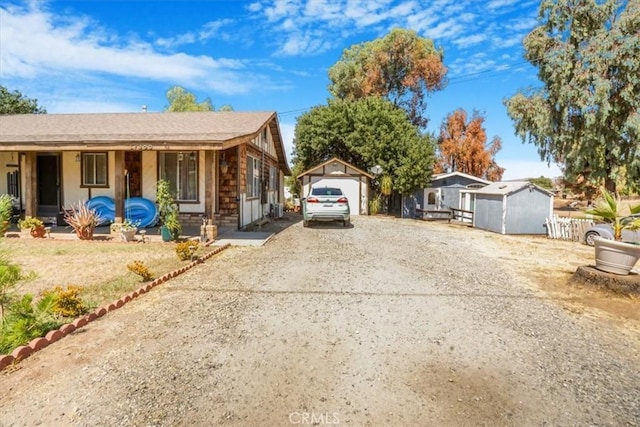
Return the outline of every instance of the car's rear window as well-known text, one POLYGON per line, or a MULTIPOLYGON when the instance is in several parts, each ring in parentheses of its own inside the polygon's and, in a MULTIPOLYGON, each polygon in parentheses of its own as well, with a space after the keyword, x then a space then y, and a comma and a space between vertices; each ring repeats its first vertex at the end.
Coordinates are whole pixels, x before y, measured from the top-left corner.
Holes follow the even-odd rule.
POLYGON ((313 188, 311 194, 317 196, 340 196, 343 194, 340 188, 335 188, 323 187, 325 188, 319 187, 321 188, 313 188))

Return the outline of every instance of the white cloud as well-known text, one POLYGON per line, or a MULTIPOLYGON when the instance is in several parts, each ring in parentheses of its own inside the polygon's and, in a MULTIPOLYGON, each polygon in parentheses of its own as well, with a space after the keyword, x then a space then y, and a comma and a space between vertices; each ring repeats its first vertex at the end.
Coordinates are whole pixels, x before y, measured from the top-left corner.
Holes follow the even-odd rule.
POLYGON ((487 39, 487 34, 473 34, 475 35, 470 35, 456 39, 454 43, 456 46, 465 48, 470 46, 479 44, 487 39))
POLYGON ((515 5, 520 1, 518 0, 492 0, 486 4, 487 9, 492 10, 503 8, 515 5))
MULTIPOLYGON (((195 56, 182 53, 165 54, 155 51, 152 45, 135 38, 123 40, 107 31, 85 17, 55 16, 38 8, 32 9, 23 9, 15 7, 0 8, 0 38, 2 42, 0 53, 0 77, 4 79, 17 78, 43 78, 60 73, 69 74, 108 74, 114 76, 149 79, 209 89, 223 94, 246 93, 265 81, 265 76, 257 76, 243 71, 246 67, 243 61, 232 59, 215 59, 209 56, 195 56)), ((184 42, 194 36, 184 35, 184 42)))
POLYGON ((155 45, 167 48, 173 48, 198 42, 205 42, 211 39, 217 38, 227 40, 231 36, 223 31, 225 27, 233 25, 234 21, 230 19, 225 19, 223 20, 212 21, 205 24, 198 30, 181 34, 168 38, 160 38, 155 41, 155 45))

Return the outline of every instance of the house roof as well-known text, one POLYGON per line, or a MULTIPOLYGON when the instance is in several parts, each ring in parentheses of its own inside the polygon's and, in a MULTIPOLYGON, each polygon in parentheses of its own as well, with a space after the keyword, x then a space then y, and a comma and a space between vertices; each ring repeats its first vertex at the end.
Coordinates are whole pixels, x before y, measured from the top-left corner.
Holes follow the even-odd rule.
POLYGON ((486 184, 490 184, 493 182, 475 176, 460 172, 454 171, 455 172, 445 173, 433 174, 431 178, 433 182, 433 180, 445 179, 451 177, 455 176, 459 176, 464 177, 470 180, 474 180, 480 183, 486 184))
POLYGON ((0 115, 0 151, 41 151, 45 150, 66 151, 106 148, 118 150, 131 150, 132 145, 145 145, 151 149, 171 150, 226 149, 252 140, 268 125, 271 131, 282 171, 290 173, 280 130, 275 112, 245 112, 225 111, 223 112, 124 113, 66 114, 36 114, 0 115))
POLYGON ((507 195, 514 193, 524 188, 529 188, 536 189, 551 196, 554 194, 530 182, 526 181, 501 181, 492 183, 482 188, 472 191, 473 193, 480 194, 507 195))
POLYGON ((337 162, 345 166, 355 170, 360 174, 366 176, 372 180, 374 176, 358 168, 351 164, 340 159, 336 157, 334 157, 318 165, 313 167, 302 173, 297 176, 298 179, 303 176, 308 175, 317 170, 322 168, 331 163, 337 162))

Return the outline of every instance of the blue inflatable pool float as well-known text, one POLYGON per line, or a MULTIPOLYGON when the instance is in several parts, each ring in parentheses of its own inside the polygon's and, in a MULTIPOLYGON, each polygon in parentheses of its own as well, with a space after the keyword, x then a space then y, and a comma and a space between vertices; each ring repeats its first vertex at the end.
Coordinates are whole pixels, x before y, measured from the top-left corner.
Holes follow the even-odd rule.
MULTIPOLYGON (((140 197, 133 197, 125 200, 125 218, 143 228, 155 225, 157 223, 158 213, 155 203, 148 199, 140 197)), ((87 201, 86 206, 96 212, 100 218, 100 225, 105 225, 114 222, 115 218, 115 202, 113 198, 106 196, 97 196, 87 201)))

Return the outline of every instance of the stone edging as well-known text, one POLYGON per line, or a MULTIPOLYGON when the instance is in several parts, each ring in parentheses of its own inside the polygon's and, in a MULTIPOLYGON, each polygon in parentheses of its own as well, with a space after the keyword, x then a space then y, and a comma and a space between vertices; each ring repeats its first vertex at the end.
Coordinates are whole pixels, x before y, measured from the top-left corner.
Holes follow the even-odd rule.
POLYGON ((48 332, 45 337, 39 337, 34 339, 26 345, 17 347, 10 355, 0 355, 0 371, 7 367, 19 362, 36 352, 59 340, 65 336, 112 311, 117 309, 139 296, 150 291, 154 287, 171 279, 183 273, 201 263, 231 246, 229 242, 213 251, 195 260, 184 266, 158 277, 148 284, 105 306, 98 308, 93 312, 76 319, 72 322, 63 325, 59 328, 48 332))

